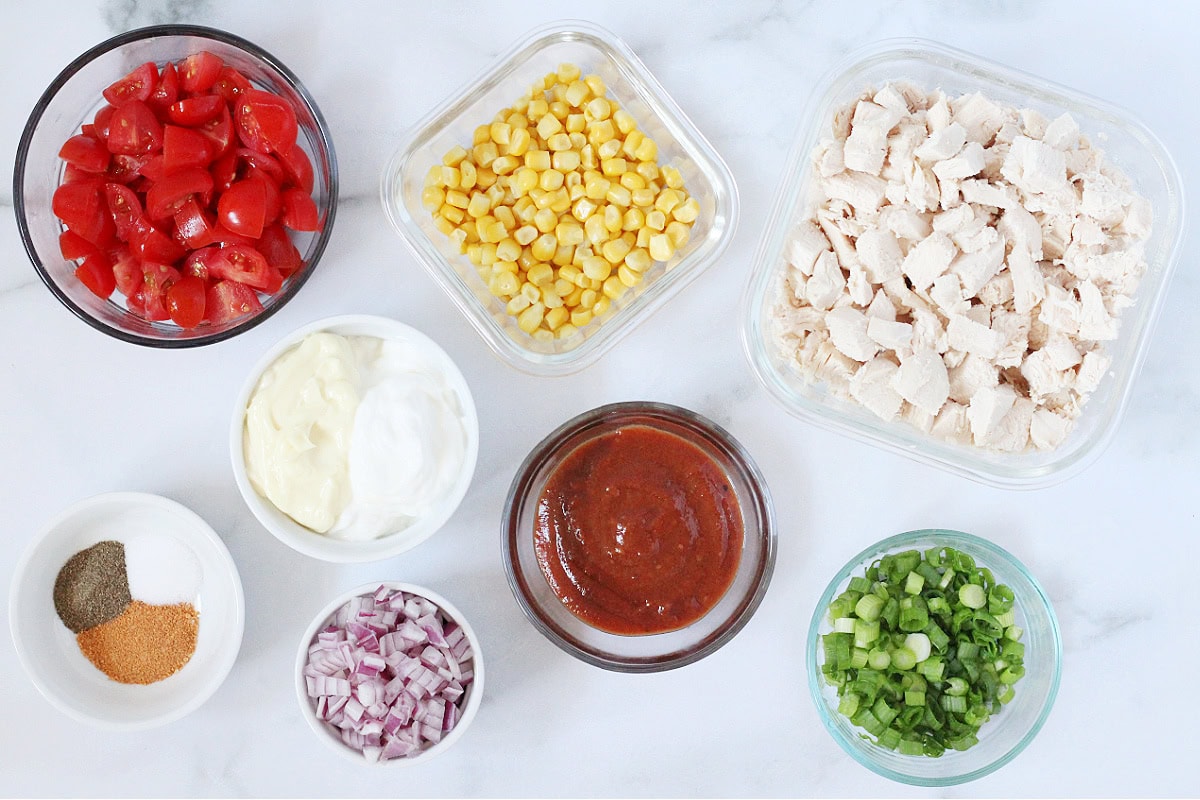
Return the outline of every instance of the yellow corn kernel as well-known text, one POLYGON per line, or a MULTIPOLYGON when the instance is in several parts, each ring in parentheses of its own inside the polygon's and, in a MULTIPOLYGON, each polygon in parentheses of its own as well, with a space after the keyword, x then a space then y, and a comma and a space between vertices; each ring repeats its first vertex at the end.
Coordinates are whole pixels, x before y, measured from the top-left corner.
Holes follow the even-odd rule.
POLYGON ((514 273, 504 271, 494 273, 489 283, 489 291, 494 295, 498 297, 510 297, 517 293, 520 286, 520 282, 514 273))
POLYGON ((636 154, 637 148, 645 138, 644 134, 639 130, 635 129, 628 132, 625 136, 622 145, 622 151, 626 157, 632 160, 636 160, 636 154))
POLYGON ((553 282, 554 278, 554 271, 551 265, 545 262, 536 264, 527 271, 526 276, 527 281, 536 286, 540 286, 553 282))
POLYGON ((526 113, 530 120, 536 119, 540 121, 549 111, 549 105, 546 100, 539 98, 530 101, 526 113))
POLYGON ((475 243, 468 246, 466 252, 469 260, 478 267, 482 266, 481 244, 475 243))
POLYGON ((646 213, 645 220, 646 227, 650 228, 656 231, 660 232, 664 230, 666 225, 666 217, 664 213, 656 208, 646 213))
POLYGON ((558 216, 548 208, 544 208, 539 210, 534 217, 534 224, 539 232, 543 234, 549 233, 553 231, 558 221, 558 216))
POLYGON ((532 91, 517 100, 511 105, 511 109, 515 112, 525 114, 528 110, 529 105, 532 99, 532 91))
POLYGON ((568 245, 573 247, 582 244, 585 240, 585 233, 583 227, 574 221, 563 221, 558 224, 555 229, 555 235, 560 244, 568 245))
POLYGON ((578 151, 572 150, 566 150, 553 153, 552 158, 552 165, 553 169, 566 173, 578 169, 580 165, 580 155, 578 151))
POLYGON ((618 177, 627 170, 627 161, 623 158, 609 158, 601 161, 601 170, 604 175, 608 177, 618 177))
POLYGON ((459 168, 460 175, 459 180, 459 188, 465 191, 471 189, 477 185, 477 169, 473 162, 469 160, 465 160, 460 163, 459 168))
MULTIPOLYGON (((639 161, 634 170, 649 183, 655 181, 659 176, 659 168, 655 162, 639 161)), ((653 187, 656 194, 660 187, 654 187, 653 187)))
POLYGON ((645 225, 645 215, 639 208, 630 208, 624 214, 622 220, 622 230, 635 232, 645 225))
POLYGON ((605 196, 608 202, 621 207, 628 207, 631 202, 631 192, 626 188, 618 184, 613 184, 605 196))
POLYGON ((651 188, 644 188, 631 191, 633 204, 642 207, 651 207, 656 199, 656 194, 651 188))
POLYGON ((529 168, 539 173, 551 167, 551 157, 549 152, 545 150, 534 149, 527 151, 524 155, 524 165, 529 168))
POLYGON ((495 121, 489 127, 489 136, 490 140, 501 146, 506 147, 510 144, 511 140, 512 126, 508 123, 504 121, 495 121))
POLYGON ((673 221, 667 225, 664 232, 670 239, 676 250, 680 249, 687 244, 690 238, 690 226, 684 223, 673 221))
POLYGON ((598 97, 603 97, 606 92, 606 87, 599 75, 593 74, 586 76, 583 80, 593 94, 598 97))
POLYGON ((531 223, 537 210, 536 206, 530 197, 519 197, 513 205, 514 212, 519 220, 524 223, 531 223))
POLYGON ((658 195, 655 202, 655 208, 664 214, 670 214, 672 210, 682 202, 682 199, 675 190, 668 188, 662 190, 658 195))
MULTIPOLYGON (((583 175, 577 168, 566 172, 565 173, 565 185, 569 188, 579 187, 582 191, 583 179, 583 175)), ((569 152, 578 152, 576 151, 566 151, 569 152)))
MULTIPOLYGON (((597 149, 597 154, 600 159, 602 172, 604 168, 605 163, 614 159, 620 151, 620 140, 614 139, 600 145, 597 149)), ((621 171, 616 173, 618 175, 625 171, 623 168, 621 171)))
POLYGON ((464 210, 453 205, 445 204, 439 211, 440 216, 444 217, 455 225, 460 225, 464 220, 466 215, 464 210))
POLYGON ((681 174, 678 169, 672 166, 662 166, 660 170, 661 175, 666 186, 673 189, 681 189, 683 186, 683 179, 681 174))
POLYGON ((581 308, 592 309, 597 302, 600 296, 597 290, 589 288, 582 291, 579 300, 579 305, 581 308))
POLYGON ((590 89, 583 81, 578 79, 570 82, 566 90, 564 96, 565 101, 575 108, 581 108, 591 95, 590 89))
POLYGON ((656 142, 648 137, 643 139, 636 149, 635 156, 637 160, 644 162, 654 162, 658 154, 656 142))
POLYGON ((466 211, 471 217, 478 218, 487 215, 491 209, 491 204, 486 194, 479 192, 474 192, 471 196, 466 211))
POLYGON ((586 220, 584 227, 586 240, 593 245, 598 245, 609 239, 609 232, 604 223, 604 214, 594 214, 586 220))
POLYGON ((576 309, 570 313, 570 323, 578 327, 583 327, 592 321, 592 313, 589 307, 586 309, 576 309))
POLYGON ((573 217, 581 222, 585 222, 590 218, 597 208, 597 204, 593 201, 585 196, 581 196, 574 201, 571 211, 573 217))
POLYGON ((561 306, 561 298, 558 307, 551 308, 546 314, 544 320, 546 325, 552 330, 556 330, 562 326, 562 324, 568 320, 570 313, 567 309, 561 306))
POLYGON ((674 253, 675 249, 670 237, 665 234, 658 234, 651 237, 650 241, 649 250, 651 257, 658 261, 668 261, 674 253))
POLYGON ((466 252, 468 231, 460 228, 453 231, 449 237, 450 241, 460 253, 466 252))
POLYGON ((496 244, 496 258, 501 261, 506 261, 515 262, 520 255, 521 251, 521 246, 514 238, 507 238, 496 244))
POLYGON ((475 146, 472 151, 476 164, 481 167, 490 167, 493 161, 498 157, 499 153, 497 145, 493 142, 489 139, 475 146))
POLYGON ((618 109, 613 114, 612 118, 618 129, 622 135, 627 135, 636 128, 636 124, 633 118, 628 112, 623 109, 618 109))
POLYGON ((550 193, 550 201, 548 208, 557 214, 562 215, 567 213, 570 209, 572 201, 568 190, 564 187, 550 193))
POLYGON ((482 241, 498 243, 508 236, 508 231, 505 225, 501 222, 497 220, 488 225, 486 230, 481 230, 479 234, 482 241))
POLYGON ((529 299, 531 303, 536 303, 540 302, 541 293, 539 288, 530 282, 527 281, 522 284, 520 291, 523 295, 529 299))
POLYGON ((558 244, 557 240, 552 233, 547 232, 536 239, 530 246, 531 255, 538 261, 548 261, 552 259, 557 250, 558 244))
POLYGON ((606 205, 604 213, 604 225, 607 231, 614 233, 621 230, 623 222, 623 215, 622 211, 619 207, 612 205, 606 205))
POLYGON ((535 302, 519 314, 518 319, 518 327, 526 333, 532 334, 541 324, 544 314, 544 305, 539 302, 535 302))
POLYGON ((592 122, 587 129, 587 134, 586 138, 587 142, 598 148, 603 144, 607 143, 614 140, 618 141, 617 147, 620 147, 619 140, 616 140, 616 130, 611 120, 604 120, 602 121, 592 122))
POLYGON ((586 117, 582 114, 567 114, 565 127, 568 134, 581 133, 585 131, 586 125, 586 117))
POLYGON ((580 268, 572 265, 568 265, 561 267, 558 271, 559 278, 565 280, 574 284, 575 281, 581 273, 580 268))
POLYGON ((589 142, 580 148, 581 164, 581 168, 585 170, 595 170, 598 166, 598 160, 595 154, 595 149, 589 142))
POLYGON ((479 264, 485 267, 490 267, 495 264, 497 259, 496 254, 496 245, 492 243, 478 243, 480 257, 479 264))
POLYGON ((519 265, 514 261, 501 261, 497 260, 492 266, 492 271, 494 275, 500 272, 509 272, 520 279, 520 272, 519 265))
POLYGON ((602 316, 610 310, 611 304, 609 297, 602 295, 597 298, 595 303, 591 308, 594 318, 602 316))
POLYGON ((552 309, 561 308, 564 304, 564 300, 554 288, 552 283, 541 287, 542 297, 541 303, 548 309, 552 309))
POLYGON ((556 293, 565 300, 576 288, 573 282, 567 279, 561 277, 561 273, 562 269, 571 268, 571 264, 559 269, 559 276, 552 285, 556 293))
POLYGON ((563 297, 564 305, 571 309, 577 309, 580 305, 582 295, 585 290, 581 287, 575 285, 572 291, 568 294, 564 294, 563 297))
POLYGON ((460 171, 456 167, 444 166, 441 169, 442 173, 441 184, 449 189, 456 189, 460 188, 460 171))
POLYGON ((581 73, 580 69, 577 65, 570 63, 563 63, 558 66, 555 74, 557 81, 563 84, 569 84, 579 79, 581 73))
POLYGON ((577 172, 568 173, 568 179, 567 184, 569 200, 573 204, 582 199, 586 199, 586 190, 581 184, 576 181, 570 181, 572 177, 577 179, 581 178, 577 172))
POLYGON ((505 121, 510 125, 514 132, 518 129, 528 129, 528 118, 524 113, 514 110, 506 116, 505 121))
POLYGON ((485 124, 476 127, 473 133, 473 139, 472 146, 476 146, 485 142, 490 141, 490 125, 485 124))
POLYGON ((531 191, 529 195, 533 200, 538 209, 548 209, 553 201, 552 193, 538 187, 531 191))
POLYGON ((504 224, 506 230, 515 230, 518 226, 518 221, 513 212, 511 207, 506 205, 500 205, 493 210, 493 214, 497 220, 504 224))
POLYGON ((570 149, 575 150, 581 150, 588 142, 584 132, 569 132, 568 137, 570 144, 570 149))
POLYGON ((428 186, 445 187, 442 178, 442 171, 443 165, 438 164, 431 166, 426 175, 424 186, 428 186))
POLYGON ((624 261, 624 265, 635 272, 642 273, 649 269, 653 264, 653 259, 648 251, 643 248, 638 248, 630 251, 624 261))
POLYGON ((515 197, 522 197, 538 185, 538 172, 530 167, 520 167, 513 175, 510 185, 512 191, 515 197))
POLYGON ((569 266, 573 260, 575 247, 571 245, 560 244, 550 262, 557 267, 569 266))
POLYGON ((526 152, 530 146, 531 138, 528 128, 513 128, 509 135, 509 141, 506 150, 506 154, 516 157, 522 157, 526 152))
POLYGON ((498 175, 507 175, 520 166, 520 160, 513 156, 506 155, 495 158, 489 167, 498 175))
POLYGON ((497 205, 503 202, 506 196, 511 197, 503 184, 497 183, 488 188, 485 193, 492 204, 497 205))
POLYGON ((547 169, 540 174, 539 181, 539 187, 546 191, 554 191, 563 186, 564 181, 564 177, 563 173, 555 169, 547 169))
POLYGON ((607 194, 611 186, 611 182, 605 178, 592 173, 585 176, 584 183, 586 197, 594 201, 598 201, 606 199, 607 194))
POLYGON ((561 125, 566 120, 571 110, 569 105, 558 96, 562 94, 563 89, 560 85, 555 87, 555 91, 556 99, 550 105, 549 113, 555 118, 559 120, 561 125))
POLYGON ((592 256, 583 260, 583 274, 592 280, 600 280, 602 281, 610 276, 612 269, 612 263, 604 258, 596 256, 592 256))
MULTIPOLYGON (((447 236, 451 235, 456 229, 456 224, 440 213, 434 220, 434 226, 441 232, 447 236)), ((443 209, 450 208, 444 205, 443 209)))
POLYGON ((671 212, 671 216, 680 223, 690 224, 695 221, 698 216, 699 210, 699 202, 694 198, 690 198, 675 207, 671 212))
POLYGON ((482 168, 478 168, 476 178, 476 187, 483 189, 490 189, 496 183, 497 177, 495 173, 490 169, 482 168))
POLYGON ((626 265, 620 265, 617 270, 617 276, 623 285, 629 288, 635 287, 642 282, 643 278, 642 274, 629 269, 626 265))
POLYGON ((651 236, 656 235, 655 231, 647 226, 642 228, 637 231, 635 242, 635 247, 640 248, 648 248, 651 236))
POLYGON ((547 148, 551 151, 564 151, 572 149, 572 142, 569 134, 560 132, 550 136, 547 140, 547 148))
POLYGON ((519 267, 523 270, 527 270, 535 264, 539 263, 536 258, 534 258, 531 251, 531 247, 524 247, 521 255, 517 262, 519 267))
POLYGON ((607 242, 601 247, 601 252, 604 258, 612 264, 617 264, 621 263, 632 248, 624 239, 615 239, 607 242))
POLYGON ((422 192, 422 203, 424 207, 432 212, 436 212, 445 202, 445 192, 441 187, 429 185, 425 187, 422 192))
POLYGON ((588 102, 586 108, 586 114, 596 121, 608 120, 612 112, 612 105, 607 99, 601 96, 597 96, 588 102))
POLYGON ((551 113, 546 113, 538 122, 536 129, 539 136, 544 139, 548 139, 553 135, 563 130, 562 122, 555 116, 551 113))
POLYGON ((538 229, 533 225, 524 225, 516 230, 513 235, 514 240, 523 247, 528 245, 534 241, 540 234, 538 229))
POLYGON ((638 189, 646 188, 646 181, 633 170, 628 170, 621 174, 619 180, 622 186, 631 191, 638 189))
POLYGON ((517 315, 532 305, 532 302, 522 294, 518 293, 506 304, 506 310, 508 314, 515 316, 517 315))
POLYGON ((561 326, 554 333, 555 337, 559 339, 568 339, 578 333, 578 329, 568 321, 561 326))
POLYGON ((442 160, 443 164, 448 167, 454 167, 466 157, 467 152, 463 147, 456 145, 449 150, 444 156, 442 160))

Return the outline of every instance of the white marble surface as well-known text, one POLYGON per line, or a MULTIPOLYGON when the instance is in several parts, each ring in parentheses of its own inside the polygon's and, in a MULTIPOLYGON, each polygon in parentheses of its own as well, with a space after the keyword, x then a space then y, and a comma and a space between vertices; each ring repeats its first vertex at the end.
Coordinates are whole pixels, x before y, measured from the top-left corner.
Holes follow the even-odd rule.
POLYGON ((1200 793, 1193 680, 1197 662, 1196 494, 1200 465, 1196 247, 1188 241, 1127 416, 1108 451, 1087 472, 1063 485, 1026 494, 990 489, 825 432, 791 418, 759 388, 743 356, 734 312, 809 86, 835 59, 857 45, 902 34, 934 38, 1108 99, 1141 117, 1175 155, 1187 185, 1199 174, 1195 86, 1200 70, 1190 4, 1114 2, 845 2, 331 3, 311 0, 269 5, 225 0, 5 3, 0 28, 0 150, 8 176, 22 125, 43 87, 75 56, 112 34, 149 23, 188 21, 224 28, 262 44, 301 75, 332 125, 342 176, 341 203, 331 244, 316 275, 279 315, 234 341, 198 350, 159 353, 106 338, 69 315, 38 280, 19 243, 6 180, 0 222, 0 508, 4 509, 0 596, 6 598, 18 553, 49 518, 79 498, 115 489, 157 492, 189 505, 221 532, 242 572, 247 604, 245 640, 233 672, 213 698, 188 718, 149 733, 119 734, 87 729, 54 711, 23 674, 0 615, 0 795, 432 795, 494 796, 685 795, 1027 796, 1194 795, 1200 793), (537 380, 496 360, 388 228, 378 199, 378 176, 399 135, 529 29, 561 16, 588 18, 623 36, 726 159, 739 185, 743 212, 735 240, 721 261, 591 368, 569 378, 537 380), (510 595, 500 561, 499 515, 514 469, 530 447, 562 420, 600 403, 639 398, 681 403, 727 425, 758 460, 776 499, 781 544, 775 578, 757 615, 735 640, 705 661, 667 674, 628 677, 591 668, 556 649, 528 624, 510 595), (959 528, 990 537, 1025 561, 1051 594, 1063 628, 1066 664, 1059 699, 1042 733, 1014 763, 975 783, 934 792, 891 783, 850 761, 821 727, 801 669, 804 629, 825 582, 849 555, 884 535, 926 525, 959 528), (232 401, 247 369, 278 336, 319 317, 349 311, 388 314, 429 332, 457 360, 478 396, 482 438, 477 476, 460 510, 441 533, 409 554, 368 566, 340 567, 299 556, 256 524, 236 492, 225 436, 232 401), (387 578, 424 583, 452 599, 472 619, 486 650, 489 685, 478 718, 454 751, 424 767, 398 772, 357 768, 326 751, 300 719, 291 684, 296 638, 327 598, 358 583, 387 578))

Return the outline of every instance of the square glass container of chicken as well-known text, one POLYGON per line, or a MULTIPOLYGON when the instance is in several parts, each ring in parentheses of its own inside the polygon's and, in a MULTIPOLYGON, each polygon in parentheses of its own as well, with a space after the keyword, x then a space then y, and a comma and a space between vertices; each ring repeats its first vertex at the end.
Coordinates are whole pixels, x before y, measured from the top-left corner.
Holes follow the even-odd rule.
POLYGON ((1116 429, 1143 357, 1179 250, 1183 204, 1179 175, 1168 153, 1150 131, 1126 113, 1082 94, 929 41, 887 40, 851 56, 814 90, 759 250, 742 307, 746 352, 760 381, 790 413, 992 486, 1031 489, 1064 480, 1096 459, 1116 429))

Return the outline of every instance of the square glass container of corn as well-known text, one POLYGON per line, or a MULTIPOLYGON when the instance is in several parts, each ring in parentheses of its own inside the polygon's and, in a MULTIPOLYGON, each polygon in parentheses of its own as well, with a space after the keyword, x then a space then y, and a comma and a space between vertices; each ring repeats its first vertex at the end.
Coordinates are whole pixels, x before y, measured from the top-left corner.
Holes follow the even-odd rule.
POLYGON ((532 31, 494 65, 415 126, 386 168, 381 183, 383 205, 391 223, 440 286, 499 357, 513 367, 538 375, 563 375, 589 365, 722 255, 733 235, 739 210, 736 186, 726 164, 622 40, 589 22, 564 21, 532 31))

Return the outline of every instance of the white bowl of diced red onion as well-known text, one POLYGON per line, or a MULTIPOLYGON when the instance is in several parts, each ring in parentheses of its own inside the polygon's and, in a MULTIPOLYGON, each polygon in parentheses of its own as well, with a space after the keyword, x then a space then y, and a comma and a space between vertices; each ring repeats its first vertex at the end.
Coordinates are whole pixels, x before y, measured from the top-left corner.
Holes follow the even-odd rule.
POLYGON ((460 612, 444 598, 426 588, 402 582, 364 585, 340 595, 320 611, 302 638, 296 661, 296 689, 303 715, 319 738, 344 756, 364 765, 391 766, 424 761, 447 750, 461 737, 475 715, 482 697, 484 673, 478 638, 460 612))

